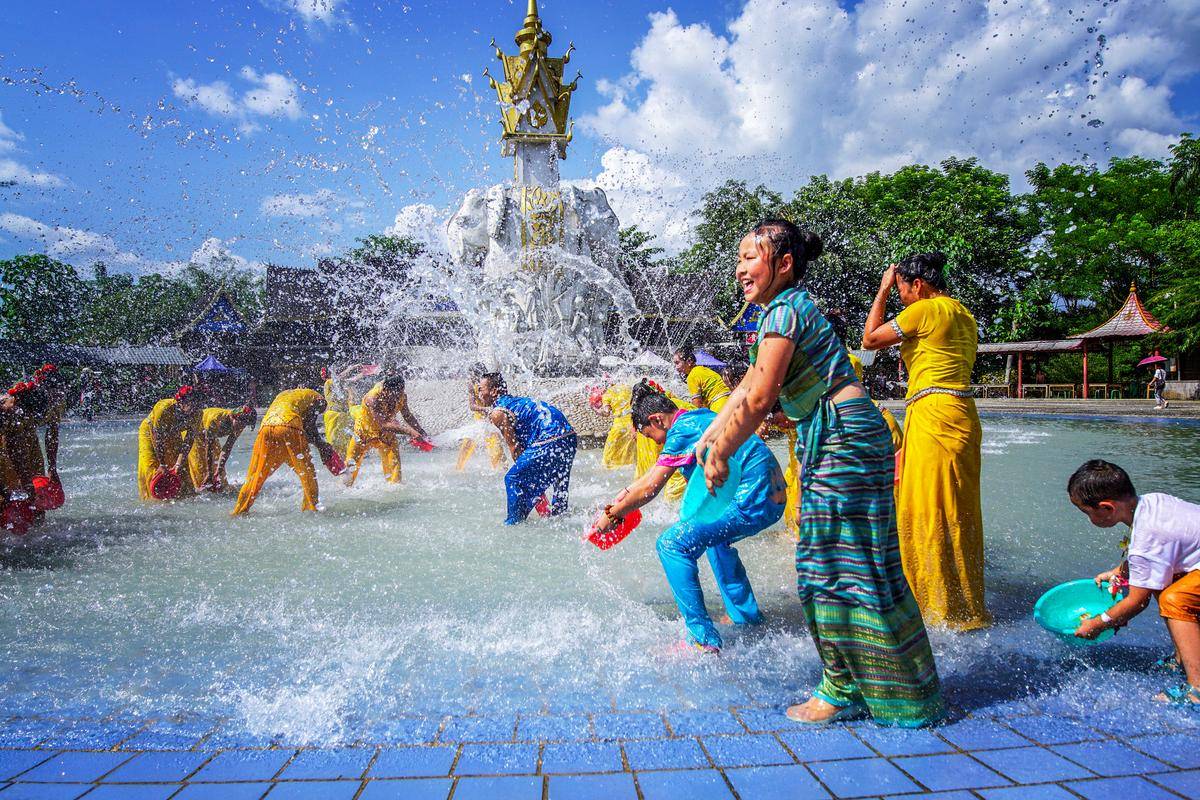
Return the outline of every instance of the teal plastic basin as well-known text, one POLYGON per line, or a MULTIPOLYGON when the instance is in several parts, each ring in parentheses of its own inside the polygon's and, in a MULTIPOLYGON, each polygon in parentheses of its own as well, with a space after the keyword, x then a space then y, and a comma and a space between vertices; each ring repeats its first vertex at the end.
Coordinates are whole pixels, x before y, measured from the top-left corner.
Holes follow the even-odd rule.
POLYGON ((729 478, 716 490, 715 494, 710 494, 706 482, 702 464, 698 464, 693 472, 682 500, 680 512, 680 521, 704 524, 717 520, 734 500, 741 477, 741 466, 739 460, 729 459, 729 478))
POLYGON ((1061 584, 1044 593, 1034 607, 1033 615, 1038 624, 1071 645, 1082 646, 1094 645, 1111 638, 1115 633, 1115 629, 1107 629, 1094 640, 1086 640, 1075 637, 1074 632, 1085 618, 1096 617, 1107 611, 1119 601, 1121 597, 1113 598, 1106 582, 1099 588, 1093 579, 1078 579, 1061 584))

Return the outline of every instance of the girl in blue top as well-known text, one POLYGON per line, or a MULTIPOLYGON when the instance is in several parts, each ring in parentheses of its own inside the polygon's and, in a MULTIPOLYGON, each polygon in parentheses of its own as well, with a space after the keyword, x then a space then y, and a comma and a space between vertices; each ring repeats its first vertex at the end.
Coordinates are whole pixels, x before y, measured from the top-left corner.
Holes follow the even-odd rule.
POLYGON ((507 499, 506 525, 515 525, 525 520, 541 496, 549 489, 553 489, 550 507, 552 516, 565 512, 568 508, 570 475, 577 447, 577 436, 561 410, 545 402, 508 394, 503 378, 497 372, 481 376, 475 395, 489 419, 500 431, 511 451, 514 462, 505 476, 507 499))
MULTIPOLYGON (((702 523, 683 519, 662 533, 657 541, 657 551, 675 599, 688 628, 688 642, 704 652, 717 652, 723 642, 706 610, 699 580, 697 560, 706 550, 731 623, 752 625, 762 620, 747 574, 733 544, 772 526, 782 515, 785 499, 785 484, 776 459, 762 440, 753 435, 733 457, 741 466, 741 479, 733 502, 717 521, 702 523)), ((597 525, 603 530, 611 529, 621 517, 655 498, 678 468, 689 478, 696 468, 695 445, 717 414, 706 409, 682 411, 667 397, 643 381, 633 388, 632 417, 636 430, 664 447, 657 464, 607 506, 597 525)))

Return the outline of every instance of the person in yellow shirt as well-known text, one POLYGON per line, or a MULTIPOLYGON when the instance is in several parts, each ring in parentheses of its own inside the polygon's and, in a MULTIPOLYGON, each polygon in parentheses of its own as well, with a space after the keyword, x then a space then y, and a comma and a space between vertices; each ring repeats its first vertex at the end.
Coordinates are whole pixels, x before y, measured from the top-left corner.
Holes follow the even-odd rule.
POLYGON ((236 516, 246 513, 251 508, 267 479, 286 462, 297 475, 303 488, 302 511, 318 511, 319 495, 315 469, 309 447, 315 445, 323 462, 329 462, 336 452, 322 436, 318 421, 326 407, 322 393, 310 388, 295 388, 280 392, 267 409, 255 441, 245 482, 240 491, 232 514, 236 516))
POLYGON ((335 375, 329 368, 322 368, 321 373, 324 382, 323 391, 326 407, 323 418, 325 438, 340 456, 346 458, 355 423, 350 409, 358 403, 352 383, 354 376, 362 371, 364 365, 351 365, 335 375))
POLYGON ((425 439, 426 434, 408 407, 404 377, 395 374, 376 384, 363 398, 361 414, 356 418, 353 438, 348 449, 348 473, 345 485, 353 487, 365 457, 372 450, 377 450, 381 456, 385 477, 389 483, 400 483, 402 476, 401 461, 397 434, 425 439))
MULTIPOLYGON (((475 363, 468 371, 468 383, 467 392, 468 406, 472 411, 473 418, 477 420, 483 420, 486 415, 477 409, 479 402, 476 392, 477 383, 483 375, 487 373, 486 367, 480 363, 475 363)), ((503 444, 499 432, 490 432, 484 438, 485 446, 488 452, 492 468, 497 469, 505 463, 506 458, 503 444)), ((456 465, 456 471, 461 472, 465 470, 477 447, 477 439, 468 437, 461 440, 458 458, 456 465)))
POLYGON ((636 433, 631 422, 631 407, 632 387, 627 384, 614 383, 601 391, 597 388, 590 400, 593 409, 603 417, 610 417, 612 421, 605 442, 602 454, 602 465, 609 470, 636 464, 636 433))
POLYGON ((198 490, 206 488, 219 493, 228 487, 226 464, 235 443, 246 427, 254 428, 257 422, 257 413, 248 405, 239 409, 207 408, 202 412, 199 430, 188 456, 188 465, 192 483, 198 490), (227 438, 223 447, 219 441, 222 437, 227 438))
POLYGON ((695 351, 692 347, 682 347, 673 353, 673 363, 678 373, 687 383, 691 403, 697 408, 707 408, 715 412, 721 412, 731 393, 730 388, 717 372, 707 367, 697 365, 695 351))
POLYGON ((897 493, 897 522, 903 568, 927 624, 963 631, 988 627, 992 621, 985 602, 984 536, 980 491, 982 429, 970 386, 977 348, 978 327, 968 308, 947 293, 945 254, 935 252, 912 255, 886 269, 867 321, 862 347, 875 350, 898 344, 908 375, 901 478, 897 493), (884 322, 887 300, 895 288, 904 309, 891 321, 884 322))
POLYGON ((138 485, 140 499, 154 500, 149 483, 159 473, 170 470, 178 474, 181 482, 179 497, 187 497, 195 494, 190 473, 182 467, 199 432, 200 419, 205 397, 203 390, 189 386, 182 386, 174 397, 158 401, 139 427, 138 452, 138 485))

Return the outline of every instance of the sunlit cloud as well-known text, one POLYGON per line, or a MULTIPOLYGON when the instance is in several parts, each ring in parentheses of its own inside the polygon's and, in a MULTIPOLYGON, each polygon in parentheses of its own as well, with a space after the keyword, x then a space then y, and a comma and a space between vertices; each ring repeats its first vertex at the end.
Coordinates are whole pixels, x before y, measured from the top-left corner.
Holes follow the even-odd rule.
MULTIPOLYGON (((31 169, 14 158, 0 158, 0 187, 24 187, 53 188, 63 186, 64 180, 55 175, 31 169)), ((0 114, 0 154, 15 154, 25 137, 6 125, 0 114)))
POLYGON ((172 91, 177 98, 212 115, 237 120, 242 133, 251 133, 259 128, 256 118, 284 118, 295 120, 301 116, 302 110, 297 82, 283 74, 271 72, 261 73, 246 65, 239 71, 239 77, 249 85, 240 92, 228 83, 220 80, 203 84, 192 78, 176 78, 172 83, 172 91))

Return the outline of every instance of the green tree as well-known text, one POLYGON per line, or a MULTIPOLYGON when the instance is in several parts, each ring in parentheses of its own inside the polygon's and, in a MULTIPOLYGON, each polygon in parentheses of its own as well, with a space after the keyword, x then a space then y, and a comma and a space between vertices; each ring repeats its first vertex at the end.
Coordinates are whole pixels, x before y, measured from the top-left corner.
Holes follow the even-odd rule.
POLYGON ((88 286, 72 266, 42 254, 16 256, 0 261, 0 328, 5 338, 34 341, 71 341, 77 329, 81 315, 88 302, 88 286))
POLYGON ((1163 226, 1158 231, 1158 240, 1165 260, 1162 271, 1160 289, 1150 298, 1149 306, 1159 319, 1171 328, 1172 332, 1160 337, 1162 344, 1177 350, 1189 350, 1200 345, 1200 219, 1179 220, 1163 226))
POLYGON ((1195 214, 1200 197, 1200 140, 1194 139, 1190 133, 1183 133, 1179 141, 1170 147, 1172 155, 1169 165, 1169 189, 1179 200, 1185 218, 1190 218, 1195 214))

